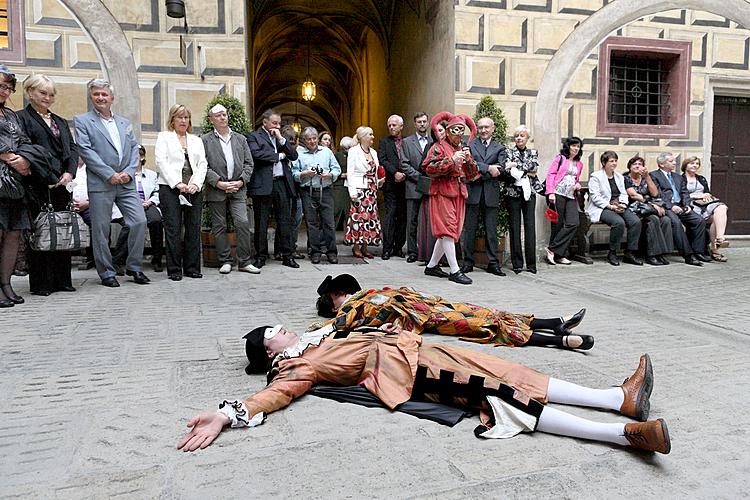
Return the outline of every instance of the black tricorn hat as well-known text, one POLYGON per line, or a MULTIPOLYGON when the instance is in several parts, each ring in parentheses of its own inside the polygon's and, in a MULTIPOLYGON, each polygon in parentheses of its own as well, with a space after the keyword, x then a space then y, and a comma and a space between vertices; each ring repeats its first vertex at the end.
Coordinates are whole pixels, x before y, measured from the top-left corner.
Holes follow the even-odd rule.
POLYGON ((249 375, 252 374, 259 374, 266 373, 270 366, 270 360, 267 354, 263 343, 265 330, 273 327, 269 326, 262 326, 254 329, 242 337, 246 339, 245 351, 249 362, 244 371, 249 375))
POLYGON ((324 295, 333 292, 337 292, 351 294, 355 293, 361 290, 361 287, 356 278, 349 274, 341 274, 333 278, 332 276, 328 275, 320 285, 317 290, 318 295, 324 295))

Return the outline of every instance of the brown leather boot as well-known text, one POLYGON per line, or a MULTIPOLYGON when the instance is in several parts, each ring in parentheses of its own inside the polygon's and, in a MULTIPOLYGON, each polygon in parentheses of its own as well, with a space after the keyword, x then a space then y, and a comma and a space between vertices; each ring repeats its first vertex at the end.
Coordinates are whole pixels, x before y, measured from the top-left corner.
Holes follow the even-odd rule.
POLYGON ((653 451, 665 454, 669 454, 671 450, 671 443, 666 422, 662 418, 641 423, 630 423, 625 425, 624 434, 631 447, 648 451, 653 451))
POLYGON ((653 372, 649 354, 645 354, 641 356, 638 369, 630 377, 626 378, 621 387, 624 393, 624 401, 620 409, 622 414, 636 419, 644 423, 648 418, 650 407, 649 399, 653 388, 653 372))

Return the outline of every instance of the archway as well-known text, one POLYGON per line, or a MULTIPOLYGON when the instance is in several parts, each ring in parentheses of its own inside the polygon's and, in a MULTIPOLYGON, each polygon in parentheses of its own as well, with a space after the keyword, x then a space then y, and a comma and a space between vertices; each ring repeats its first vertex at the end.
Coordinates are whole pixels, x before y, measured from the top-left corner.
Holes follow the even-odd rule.
POLYGON ((384 133, 387 116, 393 113, 403 114, 408 125, 412 113, 421 110, 432 113, 442 109, 452 109, 454 104, 453 23, 453 6, 437 0, 396 1, 358 0, 343 2, 332 0, 257 0, 247 3, 249 113, 258 125, 261 112, 272 107, 283 112, 285 121, 291 121, 296 114, 302 124, 331 131, 336 139, 353 133, 357 126, 365 124, 373 127, 379 137, 384 133), (301 99, 300 86, 308 72, 316 83, 317 97, 309 103, 301 99), (416 82, 425 87, 414 93, 412 86, 416 82), (441 79, 428 77, 440 72, 447 73, 441 79), (427 72, 427 80, 420 74, 427 72))
POLYGON ((548 65, 542 79, 537 99, 533 123, 534 127, 535 145, 543 162, 548 162, 555 154, 558 149, 562 106, 568 87, 576 71, 593 50, 611 33, 623 26, 642 17, 673 9, 689 9, 708 12, 726 17, 743 26, 750 26, 750 4, 745 0, 692 0, 670 1, 648 0, 618 0, 603 7, 579 25, 562 44, 548 65))
POLYGON ((89 0, 59 0, 63 5, 71 12, 80 26, 90 38, 95 48, 104 75, 113 84, 116 94, 116 111, 130 120, 133 126, 136 137, 140 139, 141 131, 140 108, 140 98, 137 71, 132 50, 122 29, 110 12, 101 1, 93 2, 89 0))

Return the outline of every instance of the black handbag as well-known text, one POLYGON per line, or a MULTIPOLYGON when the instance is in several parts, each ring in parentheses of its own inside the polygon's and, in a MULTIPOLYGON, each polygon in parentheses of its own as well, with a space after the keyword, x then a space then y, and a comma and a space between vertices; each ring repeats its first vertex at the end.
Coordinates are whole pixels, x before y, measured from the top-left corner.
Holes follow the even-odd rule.
POLYGON ((0 198, 14 200, 24 198, 25 190, 20 179, 18 174, 5 163, 0 163, 0 198))
POLYGON ((651 215, 656 215, 659 213, 657 211, 651 204, 639 201, 633 201, 628 208, 634 213, 638 216, 642 218, 647 217, 651 215))

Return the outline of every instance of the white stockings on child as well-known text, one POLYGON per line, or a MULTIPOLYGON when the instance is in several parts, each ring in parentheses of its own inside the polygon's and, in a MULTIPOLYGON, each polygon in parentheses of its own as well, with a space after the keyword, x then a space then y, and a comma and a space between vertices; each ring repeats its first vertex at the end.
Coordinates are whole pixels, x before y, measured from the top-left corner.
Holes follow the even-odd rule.
POLYGON ((554 378, 550 378, 547 394, 549 402, 616 410, 620 409, 624 401, 624 391, 619 387, 614 387, 607 389, 594 389, 582 386, 554 378))

